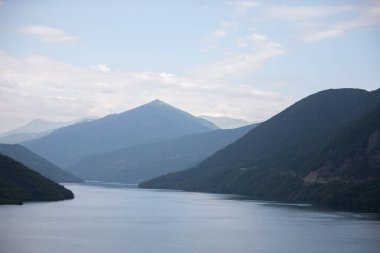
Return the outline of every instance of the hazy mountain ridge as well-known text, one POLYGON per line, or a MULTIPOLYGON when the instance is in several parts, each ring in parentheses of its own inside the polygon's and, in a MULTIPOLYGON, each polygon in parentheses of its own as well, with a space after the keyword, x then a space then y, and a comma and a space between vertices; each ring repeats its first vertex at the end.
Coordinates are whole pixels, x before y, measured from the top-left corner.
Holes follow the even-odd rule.
POLYGON ((3 133, 2 136, 5 135, 16 134, 25 133, 23 134, 30 133, 39 133, 48 131, 52 130, 72 124, 72 122, 56 122, 40 119, 35 119, 16 129, 3 133))
POLYGON ((185 169, 194 166, 215 152, 236 140, 245 134, 255 126, 255 125, 235 129, 210 131, 210 132, 189 135, 167 140, 126 148, 112 153, 93 155, 82 160, 78 163, 66 169, 76 175, 87 180, 93 180, 119 182, 136 183, 147 180, 171 172, 185 169))
POLYGON ((198 117, 206 120, 213 123, 222 129, 230 129, 237 128, 245 126, 255 124, 259 124, 257 123, 251 122, 241 119, 232 118, 228 117, 218 117, 202 115, 199 115, 198 117))
POLYGON ((6 156, 0 154, 0 204, 21 204, 25 201, 54 201, 68 199, 73 199, 74 197, 73 193, 69 190, 58 184, 44 177, 20 163, 6 156))
POLYGON ((190 134, 205 132, 217 129, 215 125, 205 120, 195 117, 190 114, 173 107, 159 100, 156 100, 149 103, 127 111, 122 113, 110 115, 100 119, 61 128, 46 136, 39 139, 22 143, 34 152, 46 158, 56 164, 64 168, 70 166, 84 158, 91 155, 110 152, 128 147, 177 137, 190 134))
POLYGON ((0 144, 0 153, 13 159, 23 164, 29 168, 37 172, 43 176, 53 181, 58 182, 82 182, 83 180, 58 167, 45 159, 41 157, 24 147, 20 145, 16 144, 0 144))
POLYGON ((53 131, 60 128, 71 125, 84 122, 93 120, 94 118, 85 117, 83 118, 66 122, 56 122, 39 119, 34 120, 14 130, 9 131, 2 134, 0 134, 0 143, 7 144, 18 144, 22 142, 28 141, 40 138, 49 134, 53 131))
POLYGON ((0 143, 7 144, 18 144, 23 142, 32 140, 40 138, 47 135, 51 133, 51 131, 45 131, 47 132, 31 133, 17 133, 6 135, 2 137, 0 137, 0 143))
MULTIPOLYGON (((363 170, 363 161, 355 165, 361 159, 347 151, 339 164, 327 169, 330 161, 328 143, 338 143, 339 135, 348 129, 356 129, 354 125, 364 121, 358 119, 365 116, 380 100, 380 90, 370 92, 352 89, 324 90, 300 101, 252 130, 242 138, 206 159, 198 166, 192 169, 166 175, 141 184, 141 187, 154 188, 164 188, 214 192, 233 193, 248 195, 261 199, 311 202, 341 208, 347 208, 371 211, 379 211, 380 207, 376 203, 375 192, 379 193, 378 172, 378 154, 371 158, 374 168, 364 164, 367 173, 365 178, 355 178, 353 174, 363 170), (346 171, 343 181, 341 167, 347 167, 347 160, 352 168, 346 171), (331 180, 325 182, 319 181, 326 176, 331 180), (351 200, 346 199, 350 194, 356 196, 351 200)), ((353 131, 342 140, 358 138, 358 143, 363 143, 368 140, 369 136, 353 131)), ((355 141, 344 142, 344 147, 361 152, 355 141)), ((377 130, 370 130, 372 145, 377 145, 377 130)), ((362 123, 360 129, 365 128, 370 124, 362 123)))

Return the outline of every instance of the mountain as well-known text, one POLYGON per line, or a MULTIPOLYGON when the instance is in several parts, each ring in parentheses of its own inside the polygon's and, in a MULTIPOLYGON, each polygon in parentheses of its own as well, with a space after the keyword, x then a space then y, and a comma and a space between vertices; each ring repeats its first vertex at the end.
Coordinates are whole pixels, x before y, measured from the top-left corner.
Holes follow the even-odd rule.
POLYGON ((0 155, 0 204, 21 204, 25 201, 54 201, 68 199, 73 199, 74 197, 73 193, 69 190, 58 184, 42 176, 36 172, 31 170, 22 164, 4 155, 0 155))
POLYGON ((109 115, 103 118, 58 129, 47 136, 34 140, 23 143, 27 148, 58 165, 64 168, 70 166, 84 158, 91 155, 110 152, 131 146, 168 139, 190 134, 205 132, 217 129, 215 125, 205 120, 195 117, 190 114, 169 105, 159 100, 155 100, 147 104, 119 114, 109 115))
POLYGON ((232 118, 228 117, 217 117, 202 115, 198 116, 198 117, 206 120, 213 123, 217 126, 222 129, 230 129, 237 128, 245 126, 254 124, 253 122, 249 122, 245 120, 241 119, 232 118))
POLYGON ((47 135, 56 129, 70 125, 78 123, 92 120, 94 118, 82 118, 77 120, 66 122, 55 122, 39 119, 34 120, 21 127, 11 131, 1 134, 0 135, 0 143, 7 144, 17 144, 23 142, 40 138, 47 135))
POLYGON ((192 169, 166 175, 141 184, 142 188, 165 188, 186 190, 245 194, 259 199, 289 201, 303 201, 338 208, 372 211, 380 211, 379 201, 375 201, 380 192, 378 170, 379 149, 375 148, 369 152, 375 152, 365 158, 355 155, 364 153, 364 145, 378 147, 377 133, 379 128, 378 121, 370 124, 361 117, 367 117, 367 113, 371 111, 376 115, 376 106, 380 100, 380 89, 372 92, 355 89, 339 89, 322 91, 301 100, 257 127, 235 142, 211 156, 192 169), (359 129, 368 129, 364 133, 359 129))
POLYGON ((37 139, 47 135, 52 131, 44 131, 46 132, 32 133, 17 133, 5 135, 1 137, 0 138, 0 143, 7 144, 16 144, 31 140, 37 139))
POLYGON ((116 182, 137 183, 141 181, 145 181, 158 176, 172 172, 185 169, 196 165, 201 161, 211 155, 215 152, 236 140, 245 134, 256 125, 234 129, 210 131, 203 133, 188 135, 172 139, 125 148, 114 152, 90 156, 84 159, 67 169, 70 172, 84 179, 89 180, 116 182))
POLYGON ((20 145, 16 144, 0 144, 0 153, 22 163, 29 168, 37 172, 43 176, 53 181, 58 182, 83 182, 80 178, 76 177, 60 168, 43 158, 32 152, 26 148, 20 145))
POLYGON ((36 119, 14 130, 9 131, 0 135, 0 143, 8 144, 12 144, 21 143, 21 142, 35 139, 48 135, 53 130, 71 124, 68 122, 54 122, 40 119, 36 119))
POLYGON ((57 122, 49 121, 41 119, 36 119, 14 130, 5 133, 5 135, 13 134, 26 133, 38 133, 47 131, 55 129, 66 126, 67 125, 72 123, 68 122, 57 122))

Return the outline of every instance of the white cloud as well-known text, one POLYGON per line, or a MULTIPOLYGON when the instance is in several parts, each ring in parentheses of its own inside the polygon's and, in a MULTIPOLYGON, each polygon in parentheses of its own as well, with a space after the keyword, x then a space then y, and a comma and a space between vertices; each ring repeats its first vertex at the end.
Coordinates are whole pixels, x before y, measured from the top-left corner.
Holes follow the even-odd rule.
POLYGON ((227 2, 234 6, 236 11, 241 12, 242 12, 255 8, 259 3, 259 1, 257 0, 231 0, 227 2))
POLYGON ((217 29, 210 35, 214 38, 221 38, 225 37, 228 33, 226 30, 221 29, 217 29))
POLYGON ((248 52, 234 53, 218 61, 208 64, 196 66, 190 69, 190 72, 195 75, 207 78, 216 79, 222 78, 226 76, 232 75, 249 73, 254 71, 268 61, 269 59, 286 54, 286 51, 283 46, 279 43, 271 41, 264 35, 255 33, 245 38, 240 38, 237 42, 239 47, 244 48, 249 48, 248 52))
POLYGON ((316 42, 331 38, 342 36, 349 31, 358 28, 372 26, 380 24, 380 1, 372 0, 367 1, 353 2, 351 5, 341 5, 319 6, 300 7, 278 6, 273 6, 264 11, 266 16, 272 19, 282 19, 292 21, 296 21, 296 27, 300 32, 300 38, 306 42, 316 42))
POLYGON ((109 72, 112 70, 105 64, 97 64, 99 65, 95 65, 91 66, 91 70, 92 69, 102 72, 109 72))
POLYGON ((74 42, 78 41, 78 38, 67 34, 63 31, 59 29, 47 26, 31 25, 32 26, 27 26, 22 28, 21 31, 24 33, 39 36, 39 37, 42 42, 49 43, 54 43, 63 42, 67 43, 74 42))
POLYGON ((346 29, 345 29, 341 26, 333 24, 333 25, 326 24, 310 23, 306 23, 308 24, 304 24, 299 27, 302 31, 302 40, 306 42, 317 42, 322 40, 340 36, 344 33, 346 29))
POLYGON ((380 24, 380 2, 374 3, 374 4, 367 8, 362 7, 357 9, 358 13, 356 17, 342 21, 334 23, 316 22, 306 23, 299 26, 303 34, 303 40, 307 42, 315 42, 330 38, 336 37, 340 36, 353 29, 364 27, 372 26, 380 24))
POLYGON ((107 114, 121 112, 158 98, 195 115, 219 115, 239 117, 254 121, 260 121, 266 119, 290 104, 293 100, 278 93, 261 91, 249 86, 239 85, 233 85, 220 81, 190 77, 182 77, 169 73, 139 72, 109 72, 95 71, 90 68, 72 66, 42 56, 34 55, 23 57, 16 57, 0 51, 0 69, 1 83, 6 85, 0 85, 0 119, 2 123, 0 130, 4 131, 36 118, 42 118, 59 121, 68 120, 85 116, 103 116, 107 114))
POLYGON ((353 6, 344 5, 342 6, 323 6, 301 7, 278 6, 270 7, 266 12, 266 14, 273 18, 280 19, 296 19, 294 20, 301 19, 312 19, 324 17, 333 15, 345 12, 354 10, 353 6))
POLYGON ((224 38, 228 36, 231 30, 233 30, 235 28, 235 24, 234 24, 231 22, 222 22, 219 26, 218 28, 217 28, 208 35, 203 38, 203 42, 206 43, 206 47, 201 50, 204 52, 206 52, 212 49, 217 48, 219 41, 224 38))
POLYGON ((268 40, 266 39, 268 39, 266 35, 255 33, 250 36, 249 37, 252 41, 259 42, 263 42, 268 40))

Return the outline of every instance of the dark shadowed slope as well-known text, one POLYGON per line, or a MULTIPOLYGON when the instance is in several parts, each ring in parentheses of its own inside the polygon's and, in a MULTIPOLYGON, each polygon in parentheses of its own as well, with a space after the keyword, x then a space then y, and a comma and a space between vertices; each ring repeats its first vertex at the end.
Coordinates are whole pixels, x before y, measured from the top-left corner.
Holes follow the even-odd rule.
MULTIPOLYGON (((313 202, 330 206, 367 210, 374 210, 379 208, 368 204, 340 203, 329 200, 338 197, 340 191, 342 198, 348 196, 350 189, 358 194, 362 194, 362 189, 369 188, 379 192, 379 183, 369 179, 378 179, 376 172, 379 168, 374 169, 367 164, 358 166, 351 164, 356 169, 349 169, 350 173, 341 171, 343 165, 337 166, 341 169, 328 169, 328 165, 332 160, 326 156, 326 145, 333 140, 339 143, 336 139, 343 129, 353 127, 353 122, 373 109, 380 100, 380 90, 370 92, 352 89, 324 90, 298 102, 254 129, 237 141, 218 152, 204 161, 198 166, 189 170, 171 174, 143 183, 141 187, 182 189, 186 190, 237 193, 244 194, 263 199, 313 202), (367 175, 360 180, 353 175, 367 175), (364 181, 365 185, 355 184, 364 181), (324 181, 320 178, 330 178, 324 181), (372 171, 371 177, 367 172, 372 171), (321 172, 315 172, 319 168, 321 172)), ((346 161, 353 158, 347 150, 351 149, 361 153, 354 144, 353 139, 357 137, 359 142, 363 143, 369 140, 367 135, 354 131, 344 137, 346 150, 338 149, 343 155, 340 161, 346 161)), ((370 134, 376 137, 376 131, 369 129, 370 134)), ((373 159, 378 159, 375 154, 370 160, 377 166, 373 159)), ((332 155, 337 160, 340 155, 332 155)), ((363 128, 370 124, 363 123, 363 128)))
POLYGON ((205 132, 218 128, 211 123, 193 116, 158 100, 152 102, 128 111, 118 114, 110 115, 100 119, 89 122, 74 125, 59 129, 47 136, 23 144, 34 152, 46 158, 56 164, 64 168, 70 166, 84 158, 91 155, 115 151, 122 148, 181 136, 189 134, 205 132))
POLYGON ((31 170, 22 164, 4 155, 0 155, 0 204, 20 204, 25 201, 54 201, 74 198, 73 193, 62 186, 42 176, 36 172, 31 170))
POLYGON ((236 140, 245 134, 257 125, 252 125, 236 129, 224 130, 217 130, 204 133, 194 134, 167 140, 127 148, 110 153, 98 155, 94 155, 86 158, 68 169, 72 173, 86 180, 95 180, 117 182, 138 183, 167 173, 185 169, 196 165, 201 161, 211 155, 215 152, 236 140))
POLYGON ((37 172, 43 176, 48 178, 56 182, 81 182, 81 179, 60 168, 43 158, 32 152, 26 148, 20 145, 16 144, 0 144, 0 154, 8 156, 17 161, 22 163, 29 168, 37 172))

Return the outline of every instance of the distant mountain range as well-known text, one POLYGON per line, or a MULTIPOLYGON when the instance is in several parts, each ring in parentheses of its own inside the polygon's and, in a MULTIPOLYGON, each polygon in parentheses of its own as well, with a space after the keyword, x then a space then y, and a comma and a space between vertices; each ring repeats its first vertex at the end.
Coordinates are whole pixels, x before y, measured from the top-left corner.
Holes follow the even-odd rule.
POLYGON ((24 125, 14 130, 4 133, 7 135, 11 134, 28 133, 36 133, 43 132, 56 129, 62 127, 72 124, 72 122, 56 122, 40 119, 35 119, 24 125))
POLYGON ((235 141, 257 125, 251 125, 235 129, 223 130, 218 130, 183 136, 177 138, 166 140, 125 148, 114 152, 89 156, 67 169, 70 172, 86 180, 94 180, 116 182, 137 183, 171 172, 185 169, 194 166, 218 150, 235 141))
POLYGON ((16 145, 0 145, 0 152, 13 157, 27 166, 56 181, 79 180, 48 161, 52 161, 76 175, 88 180, 135 183, 142 181, 147 181, 139 185, 143 188, 158 188, 248 195, 256 199, 313 203, 319 205, 350 210, 371 211, 380 212, 380 90, 369 92, 358 89, 323 90, 303 99, 263 123, 232 129, 221 130, 214 124, 207 120, 196 117, 158 100, 119 114, 109 115, 100 119, 75 124, 57 129, 43 137, 22 143, 29 149, 16 145))
POLYGON ((42 176, 36 172, 28 168, 24 165, 6 156, 0 154, 0 204, 21 204, 26 201, 54 201, 74 198, 73 193, 69 190, 58 184, 42 176))
POLYGON ((40 138, 47 135, 56 129, 81 122, 89 121, 95 118, 82 118, 77 120, 66 122, 55 122, 39 119, 34 120, 17 129, 0 134, 0 143, 7 144, 17 144, 22 142, 40 138))
POLYGON ((84 123, 80 123, 58 129, 48 135, 38 139, 25 142, 22 144, 39 155, 64 168, 71 166, 88 156, 115 151, 120 149, 137 145, 179 137, 185 135, 205 132, 217 129, 219 128, 206 120, 195 117, 190 114, 173 107, 159 100, 155 100, 147 104, 119 114, 109 115, 103 118, 84 123))
POLYGON ((201 115, 197 117, 210 121, 222 129, 230 129, 237 128, 249 125, 256 124, 258 123, 251 122, 241 119, 232 118, 228 117, 217 117, 201 115))
POLYGON ((238 140, 203 161, 197 166, 188 170, 172 173, 141 184, 142 188, 157 188, 226 193, 249 195, 258 199, 289 201, 301 201, 338 208, 367 211, 380 211, 380 129, 379 117, 380 89, 372 92, 356 89, 339 89, 322 91, 303 99, 255 128, 238 140))
POLYGON ((20 145, 16 144, 0 144, 0 154, 5 155, 17 161, 22 163, 29 168, 37 172, 43 176, 53 181, 58 182, 80 182, 84 181, 79 178, 60 168, 43 158, 32 152, 26 148, 20 145))

